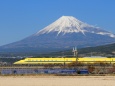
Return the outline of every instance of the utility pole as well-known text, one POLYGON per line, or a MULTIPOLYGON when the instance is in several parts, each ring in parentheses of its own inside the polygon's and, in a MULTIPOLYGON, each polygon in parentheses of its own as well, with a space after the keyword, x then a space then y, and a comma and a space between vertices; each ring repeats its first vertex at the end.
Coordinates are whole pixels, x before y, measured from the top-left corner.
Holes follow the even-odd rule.
POLYGON ((76 57, 76 62, 78 62, 78 52, 76 47, 72 49, 74 50, 72 52, 74 53, 74 57, 76 57))

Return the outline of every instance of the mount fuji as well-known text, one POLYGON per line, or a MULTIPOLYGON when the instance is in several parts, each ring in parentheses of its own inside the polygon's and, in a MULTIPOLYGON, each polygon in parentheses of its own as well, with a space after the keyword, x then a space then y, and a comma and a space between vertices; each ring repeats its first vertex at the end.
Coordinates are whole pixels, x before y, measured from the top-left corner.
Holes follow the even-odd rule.
POLYGON ((42 29, 36 33, 24 39, 17 42, 11 43, 0 47, 0 51, 3 52, 32 52, 37 51, 39 53, 46 52, 50 52, 60 50, 70 49, 75 46, 77 46, 79 48, 92 46, 96 46, 108 44, 115 43, 115 34, 112 33, 104 30, 98 27, 93 26, 83 22, 71 16, 63 16, 48 26, 43 29, 42 29))

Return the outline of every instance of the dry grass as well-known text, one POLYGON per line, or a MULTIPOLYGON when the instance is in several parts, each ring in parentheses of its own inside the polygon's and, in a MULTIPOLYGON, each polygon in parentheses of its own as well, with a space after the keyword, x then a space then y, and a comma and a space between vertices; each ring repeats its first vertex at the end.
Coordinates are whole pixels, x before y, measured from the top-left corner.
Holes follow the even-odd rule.
POLYGON ((115 86, 115 76, 0 76, 0 86, 115 86))

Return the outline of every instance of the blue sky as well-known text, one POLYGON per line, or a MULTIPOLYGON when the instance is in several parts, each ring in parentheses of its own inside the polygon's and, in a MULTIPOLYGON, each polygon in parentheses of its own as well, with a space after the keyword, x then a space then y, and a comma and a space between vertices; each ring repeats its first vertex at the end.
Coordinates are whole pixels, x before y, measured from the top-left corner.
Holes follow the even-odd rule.
POLYGON ((42 29, 46 26, 50 24, 60 17, 64 15, 67 16, 73 16, 82 21, 92 25, 100 27, 105 30, 115 33, 115 0, 0 0, 0 46, 6 44, 21 40, 22 39, 31 35, 42 29))

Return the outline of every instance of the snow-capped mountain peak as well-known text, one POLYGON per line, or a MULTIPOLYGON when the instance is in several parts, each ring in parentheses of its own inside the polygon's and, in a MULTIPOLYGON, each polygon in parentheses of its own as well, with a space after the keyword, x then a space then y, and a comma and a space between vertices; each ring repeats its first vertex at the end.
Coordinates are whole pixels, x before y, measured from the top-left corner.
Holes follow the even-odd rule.
POLYGON ((35 34, 34 35, 38 36, 42 34, 45 34, 53 32, 57 32, 57 35, 61 34, 60 33, 64 34, 69 33, 79 33, 79 32, 83 34, 84 36, 86 32, 87 33, 90 33, 102 35, 106 35, 110 37, 114 37, 115 39, 115 35, 107 31, 103 30, 98 27, 93 27, 95 26, 90 25, 79 20, 72 16, 63 16, 61 17, 57 20, 48 26, 43 29, 39 31, 35 34))
POLYGON ((38 35, 46 33, 55 32, 55 31, 58 32, 59 35, 62 31, 65 35, 65 33, 80 32, 84 33, 85 29, 84 31, 83 27, 94 27, 92 26, 82 22, 79 20, 71 16, 63 16, 61 17, 53 23, 43 29, 36 33, 36 35, 38 35))

